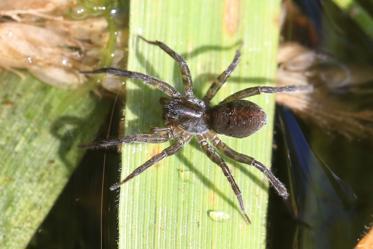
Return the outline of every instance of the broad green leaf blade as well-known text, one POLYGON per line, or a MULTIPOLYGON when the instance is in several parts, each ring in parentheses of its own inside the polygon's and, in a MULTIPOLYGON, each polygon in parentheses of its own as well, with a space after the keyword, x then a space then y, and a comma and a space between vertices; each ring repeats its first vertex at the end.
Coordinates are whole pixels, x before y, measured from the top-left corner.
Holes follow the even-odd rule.
MULTIPOLYGON (((196 142, 192 142, 176 155, 164 160, 122 186, 120 194, 119 221, 119 248, 264 248, 266 244, 266 219, 268 190, 268 183, 264 176, 251 167, 227 161, 243 193, 244 203, 253 223, 248 226, 240 214, 237 200, 228 182, 218 166, 214 165, 200 150, 196 142)), ((142 35, 147 39, 163 41, 186 58, 193 76, 195 93, 200 97, 205 93, 214 77, 205 77, 212 74, 216 77, 229 65, 237 48, 242 44, 242 58, 238 67, 227 84, 212 101, 216 103, 233 92, 251 86, 266 83, 264 79, 273 79, 276 65, 275 54, 278 41, 280 1, 212 1, 175 1, 171 0, 157 1, 132 1, 130 13, 130 33, 128 69, 153 75, 173 84, 177 89, 182 90, 182 85, 178 68, 169 56, 156 47, 137 39, 137 35, 142 35)), ((164 95, 157 90, 151 89, 141 82, 127 81, 126 126, 126 134, 132 134, 149 132, 150 128, 163 125, 159 98, 164 95)), ((234 149, 252 156, 269 166, 272 146, 272 128, 273 96, 263 95, 251 99, 264 108, 268 115, 268 125, 250 138, 236 139, 221 137, 234 149)), ((122 179, 152 156, 171 143, 158 145, 123 145, 122 179)))
POLYGON ((373 19, 367 10, 366 10, 360 5, 358 1, 352 0, 334 0, 333 2, 338 6, 344 11, 348 13, 351 17, 361 28, 368 35, 373 38, 373 19))
POLYGON ((51 208, 85 151, 78 148, 79 144, 93 139, 101 123, 109 108, 108 103, 97 98, 89 93, 89 89, 83 89, 66 91, 53 88, 28 76, 21 80, 19 76, 9 73, 2 73, 0 77, 0 101, 1 105, 0 114, 0 155, 1 159, 0 174, 0 208, 1 212, 0 221, 0 248, 25 248, 32 236, 51 208))

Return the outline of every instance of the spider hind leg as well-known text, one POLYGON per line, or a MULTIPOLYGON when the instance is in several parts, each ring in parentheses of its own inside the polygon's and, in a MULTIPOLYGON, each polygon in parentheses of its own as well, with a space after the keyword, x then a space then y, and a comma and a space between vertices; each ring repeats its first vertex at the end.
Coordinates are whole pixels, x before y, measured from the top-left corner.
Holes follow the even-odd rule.
POLYGON ((240 208, 241 212, 245 219, 246 223, 251 223, 250 219, 245 210, 244 203, 243 204, 242 194, 239 187, 236 182, 228 167, 224 161, 214 149, 213 147, 209 145, 209 144, 203 136, 199 135, 198 134, 197 138, 200 145, 206 155, 216 164, 221 168, 223 172, 231 186, 234 192, 239 203, 240 208))
POLYGON ((207 136, 210 142, 220 151, 225 155, 230 158, 236 161, 253 166, 262 172, 267 178, 273 187, 276 191, 282 198, 286 200, 289 195, 287 190, 283 183, 275 177, 271 170, 266 167, 261 163, 253 158, 244 154, 239 153, 232 149, 217 137, 215 133, 209 132, 207 136))

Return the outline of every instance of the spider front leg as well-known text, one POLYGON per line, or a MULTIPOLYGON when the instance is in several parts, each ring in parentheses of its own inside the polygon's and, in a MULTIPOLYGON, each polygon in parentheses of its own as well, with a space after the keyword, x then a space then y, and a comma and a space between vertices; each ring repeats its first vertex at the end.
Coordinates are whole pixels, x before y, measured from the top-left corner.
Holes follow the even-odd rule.
POLYGON ((183 82, 184 83, 185 93, 188 96, 193 96, 192 79, 189 67, 183 57, 177 53, 165 44, 163 42, 157 41, 152 41, 148 40, 141 36, 138 37, 147 43, 158 46, 160 48, 174 59, 178 64, 180 68, 183 82))
POLYGON ((167 141, 173 138, 173 133, 171 128, 154 128, 153 133, 147 134, 140 134, 128 135, 122 138, 109 140, 106 140, 95 143, 88 144, 84 144, 80 145, 81 148, 94 149, 106 148, 115 146, 126 143, 162 143, 167 141))
POLYGON ((266 167, 261 163, 253 158, 244 154, 239 153, 232 149, 217 137, 215 133, 210 132, 206 135, 211 143, 225 155, 230 158, 236 161, 247 164, 253 166, 259 170, 267 177, 271 184, 277 192, 283 199, 287 199, 289 195, 286 188, 282 182, 275 177, 271 171, 271 170, 266 167))
POLYGON ((209 103, 212 98, 213 98, 223 85, 239 63, 239 59, 241 55, 240 50, 237 50, 233 60, 226 70, 217 77, 213 82, 203 99, 206 103, 209 103))
POLYGON ((137 168, 123 180, 122 181, 111 186, 110 189, 112 191, 117 189, 123 184, 127 182, 127 181, 140 174, 147 169, 160 161, 165 158, 169 156, 173 155, 181 149, 184 145, 190 141, 191 137, 192 136, 187 136, 189 137, 183 137, 177 140, 176 143, 168 147, 158 154, 155 155, 143 164, 137 168))
POLYGON ((288 85, 290 86, 272 87, 266 87, 268 86, 260 87, 261 86, 247 88, 237 92, 231 95, 224 99, 221 103, 225 102, 229 102, 235 100, 237 100, 256 95, 263 93, 280 93, 301 92, 311 92, 313 91, 313 87, 309 85, 288 85))
POLYGON ((167 83, 152 76, 147 75, 142 73, 124 70, 116 68, 109 67, 107 68, 101 68, 91 71, 84 71, 81 73, 88 74, 94 74, 105 73, 128 78, 142 81, 150 86, 154 87, 158 89, 167 95, 171 97, 176 97, 180 96, 180 93, 173 87, 167 83))
POLYGON ((210 146, 204 137, 200 135, 197 136, 198 141, 204 152, 209 158, 221 168, 224 174, 231 185, 232 189, 234 192, 239 203, 242 214, 245 218, 246 222, 251 223, 250 219, 245 210, 244 204, 243 203, 242 194, 239 188, 228 167, 224 161, 217 153, 214 149, 214 148, 210 146))

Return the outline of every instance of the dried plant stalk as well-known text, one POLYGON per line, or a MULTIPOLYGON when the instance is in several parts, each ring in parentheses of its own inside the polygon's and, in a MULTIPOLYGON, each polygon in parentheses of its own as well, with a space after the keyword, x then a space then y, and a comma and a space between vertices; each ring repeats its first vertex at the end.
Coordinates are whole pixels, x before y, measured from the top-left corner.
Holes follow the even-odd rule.
MULTIPOLYGON (((53 11, 55 15, 57 11, 62 11, 74 4, 74 1, 68 0, 47 0, 49 1, 41 0, 2 0, 0 3, 0 16, 6 16, 18 21, 22 21, 23 19, 31 16, 49 18, 54 19, 57 17, 54 15, 50 15, 53 11)), ((61 19, 61 15, 58 15, 57 18, 61 19)))
POLYGON ((37 78, 46 83, 62 88, 75 88, 81 85, 86 81, 86 77, 80 73, 80 71, 93 69, 98 65, 100 54, 100 50, 107 40, 107 21, 102 17, 90 18, 83 20, 65 20, 61 14, 66 8, 72 6, 72 1, 61 0, 57 1, 4 1, 0 3, 0 37, 0 51, 2 55, 0 59, 0 67, 8 70, 27 69, 37 78), (53 19, 49 17, 53 15, 53 19))
POLYGON ((373 137, 373 111, 369 110, 357 110, 348 104, 348 101, 341 101, 340 94, 343 91, 350 91, 356 88, 361 84, 365 82, 373 79, 372 70, 355 70, 356 67, 343 64, 339 62, 332 57, 306 48, 296 43, 286 43, 281 46, 278 55, 278 61, 279 65, 277 75, 277 84, 281 86, 290 84, 309 85, 314 86, 314 91, 295 95, 285 94, 279 94, 275 97, 277 102, 290 108, 303 118, 311 121, 317 125, 329 131, 338 133, 350 139, 355 138, 361 138, 368 135, 373 137))

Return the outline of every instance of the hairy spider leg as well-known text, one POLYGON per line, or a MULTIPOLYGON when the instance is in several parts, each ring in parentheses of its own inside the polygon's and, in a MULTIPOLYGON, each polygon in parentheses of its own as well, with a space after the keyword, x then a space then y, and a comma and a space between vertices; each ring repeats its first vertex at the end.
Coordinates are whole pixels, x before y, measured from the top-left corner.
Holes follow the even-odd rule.
POLYGON ((159 47, 160 48, 174 59, 180 67, 182 79, 184 85, 185 93, 188 96, 194 96, 192 83, 192 79, 189 67, 183 57, 162 42, 155 40, 157 41, 152 41, 148 40, 141 36, 139 36, 139 38, 148 43, 159 47))
POLYGON ((147 84, 158 89, 167 95, 171 97, 179 97, 181 94, 173 87, 167 83, 152 76, 146 75, 142 73, 124 70, 116 68, 109 67, 105 68, 101 68, 96 70, 90 71, 85 71, 81 73, 88 74, 92 74, 105 73, 114 75, 142 81, 147 84))
POLYGON ((239 203, 242 214, 247 222, 251 223, 250 219, 245 210, 244 204, 243 203, 242 194, 239 187, 235 181, 234 177, 232 176, 231 172, 228 167, 224 161, 211 145, 210 145, 204 137, 200 135, 197 135, 197 137, 198 141, 204 152, 209 158, 221 168, 224 174, 231 185, 232 189, 234 192, 239 203))
POLYGON ((190 141, 191 137, 192 136, 188 136, 188 137, 182 139, 178 139, 175 144, 172 145, 168 147, 161 152, 157 154, 152 157, 147 161, 145 163, 138 167, 123 180, 122 181, 111 186, 110 189, 112 191, 117 189, 123 184, 127 182, 127 181, 140 174, 147 169, 160 161, 165 158, 169 156, 173 155, 179 151, 184 145, 190 141))
POLYGON ((225 102, 229 102, 235 100, 237 100, 256 95, 263 93, 276 93, 297 92, 311 92, 313 91, 313 87, 308 85, 288 85, 290 86, 272 87, 266 87, 268 86, 260 87, 261 86, 247 88, 237 92, 231 95, 224 99, 221 103, 225 102))
POLYGON ((231 148, 218 138, 216 134, 210 131, 207 135, 207 137, 212 144, 220 151, 225 155, 230 158, 236 161, 253 166, 262 172, 268 179, 274 188, 281 197, 286 200, 289 195, 286 188, 283 183, 274 176, 270 169, 266 167, 260 162, 251 157, 241 153, 237 152, 231 148))
POLYGON ((79 146, 82 148, 95 149, 112 147, 121 144, 126 143, 124 144, 131 143, 161 143, 165 142, 169 140, 173 137, 172 134, 171 128, 154 128, 153 133, 145 134, 140 134, 128 135, 122 138, 118 139, 106 140, 95 143, 87 144, 83 144, 79 146))
POLYGON ((212 83, 206 94, 203 99, 206 102, 204 103, 209 103, 211 100, 213 98, 223 85, 239 63, 239 59, 241 55, 240 50, 237 50, 234 57, 232 61, 225 71, 218 76, 212 83))

